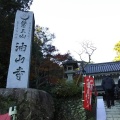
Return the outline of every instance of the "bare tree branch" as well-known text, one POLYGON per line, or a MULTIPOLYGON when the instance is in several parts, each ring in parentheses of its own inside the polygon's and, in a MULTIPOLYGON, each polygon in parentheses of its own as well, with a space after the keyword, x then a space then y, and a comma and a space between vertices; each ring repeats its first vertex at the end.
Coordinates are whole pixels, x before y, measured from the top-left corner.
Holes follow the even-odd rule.
MULTIPOLYGON (((96 47, 94 47, 92 42, 88 41, 84 41, 81 45, 84 50, 87 55, 88 53, 89 61, 90 63, 91 57, 93 53, 96 49, 96 47)), ((81 53, 81 55, 82 55, 82 54, 81 53)))
POLYGON ((85 61, 82 59, 82 54, 86 51, 83 50, 78 52, 74 51, 75 52, 79 55, 81 61, 85 61))

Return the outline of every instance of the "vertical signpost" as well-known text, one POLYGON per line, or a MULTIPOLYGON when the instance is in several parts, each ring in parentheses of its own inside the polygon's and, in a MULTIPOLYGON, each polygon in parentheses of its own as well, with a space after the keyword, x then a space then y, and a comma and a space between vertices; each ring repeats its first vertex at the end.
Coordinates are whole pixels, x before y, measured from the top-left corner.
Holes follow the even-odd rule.
POLYGON ((32 43, 34 28, 34 16, 33 12, 26 12, 20 11, 18 10, 16 14, 13 37, 11 51, 10 62, 9 67, 7 81, 7 88, 28 88, 29 82, 30 63, 31 57, 31 51, 32 43))

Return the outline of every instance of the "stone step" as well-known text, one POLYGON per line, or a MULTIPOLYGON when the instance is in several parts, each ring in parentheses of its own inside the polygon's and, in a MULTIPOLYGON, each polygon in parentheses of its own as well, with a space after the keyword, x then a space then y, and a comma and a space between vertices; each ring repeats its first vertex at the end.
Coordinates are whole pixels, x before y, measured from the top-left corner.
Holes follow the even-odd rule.
POLYGON ((106 106, 105 110, 106 108, 106 111, 112 111, 110 110, 115 111, 119 111, 120 109, 120 108, 116 108, 114 105, 114 107, 108 108, 106 106))
POLYGON ((120 113, 118 111, 117 113, 113 112, 115 113, 111 112, 113 113, 109 112, 105 114, 108 115, 120 115, 120 113))
POLYGON ((120 118, 120 115, 113 115, 109 114, 108 113, 107 118, 113 118, 111 117, 116 118, 120 118))
POLYGON ((120 120, 120 118, 115 118, 111 117, 113 118, 106 118, 106 120, 120 120))
POLYGON ((106 102, 104 102, 104 103, 106 114, 107 119, 105 120, 120 120, 120 101, 119 100, 115 100, 115 106, 111 106, 110 110, 108 107, 107 109, 106 102))

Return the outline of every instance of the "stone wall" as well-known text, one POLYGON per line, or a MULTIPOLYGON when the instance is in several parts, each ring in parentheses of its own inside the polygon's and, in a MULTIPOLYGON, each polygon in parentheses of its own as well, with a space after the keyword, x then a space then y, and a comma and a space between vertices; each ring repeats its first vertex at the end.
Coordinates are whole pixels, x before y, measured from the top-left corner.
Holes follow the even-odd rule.
POLYGON ((52 120, 54 116, 54 103, 52 98, 51 95, 44 91, 33 89, 19 89, 13 88, 15 89, 10 88, 4 89, 6 88, 1 88, 0 91, 0 114, 8 113, 9 107, 13 106, 17 106, 18 115, 17 113, 18 120, 52 120))

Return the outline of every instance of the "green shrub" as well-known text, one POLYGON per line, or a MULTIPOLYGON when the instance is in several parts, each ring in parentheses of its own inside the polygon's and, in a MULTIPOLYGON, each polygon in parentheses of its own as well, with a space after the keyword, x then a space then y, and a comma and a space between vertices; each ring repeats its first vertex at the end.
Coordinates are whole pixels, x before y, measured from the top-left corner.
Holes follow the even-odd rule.
POLYGON ((78 97, 70 97, 72 98, 68 97, 70 98, 60 98, 55 101, 56 105, 55 103, 55 110, 56 108, 55 112, 55 116, 54 120, 86 120, 86 113, 84 109, 82 109, 82 100, 78 97))
POLYGON ((64 81, 60 83, 59 83, 55 86, 52 88, 51 93, 57 95, 55 96, 64 97, 71 97, 79 94, 80 96, 82 93, 82 89, 79 85, 78 87, 73 81, 68 82, 70 81, 64 81))

